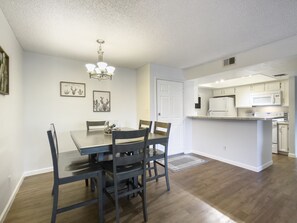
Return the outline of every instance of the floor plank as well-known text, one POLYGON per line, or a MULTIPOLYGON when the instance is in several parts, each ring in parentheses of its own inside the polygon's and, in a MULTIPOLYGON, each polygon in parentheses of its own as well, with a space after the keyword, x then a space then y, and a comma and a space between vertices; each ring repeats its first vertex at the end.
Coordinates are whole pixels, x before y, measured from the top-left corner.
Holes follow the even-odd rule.
MULTIPOLYGON (((253 172, 217 161, 211 160, 201 165, 178 172, 170 172, 171 191, 166 193, 166 185, 163 178, 158 183, 148 182, 148 210, 149 222, 204 222, 208 223, 231 222, 270 222, 297 222, 297 163, 295 159, 279 155, 273 155, 274 165, 259 173, 253 172)), ((48 173, 25 178, 5 221, 7 223, 36 222, 50 222, 52 202, 51 190, 53 178, 51 173, 48 173)), ((59 204, 63 206, 74 202, 95 196, 81 181, 70 185, 61 186, 59 204)), ((80 222, 97 222, 97 205, 92 205, 58 215, 57 222, 75 223, 80 222)), ((143 222, 141 198, 135 198, 130 200, 121 199, 121 222, 143 222)), ((113 205, 107 200, 105 215, 106 222, 115 222, 113 205)))

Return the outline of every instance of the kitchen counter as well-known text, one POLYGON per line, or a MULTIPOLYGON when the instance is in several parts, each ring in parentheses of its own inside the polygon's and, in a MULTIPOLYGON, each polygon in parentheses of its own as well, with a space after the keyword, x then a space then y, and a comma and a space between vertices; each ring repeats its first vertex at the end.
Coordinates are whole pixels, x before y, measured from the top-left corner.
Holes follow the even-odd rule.
POLYGON ((187 121, 187 141, 189 141, 188 146, 191 150, 191 152, 234 165, 257 172, 261 171, 273 164, 272 157, 272 118, 248 117, 220 117, 198 116, 188 116, 187 121))
POLYGON ((242 117, 218 117, 202 116, 187 116, 188 118, 197 119, 209 119, 226 120, 244 120, 248 121, 263 120, 271 120, 275 118, 277 117, 262 118, 260 117, 249 116, 251 117, 245 116, 247 117, 240 116, 242 117))

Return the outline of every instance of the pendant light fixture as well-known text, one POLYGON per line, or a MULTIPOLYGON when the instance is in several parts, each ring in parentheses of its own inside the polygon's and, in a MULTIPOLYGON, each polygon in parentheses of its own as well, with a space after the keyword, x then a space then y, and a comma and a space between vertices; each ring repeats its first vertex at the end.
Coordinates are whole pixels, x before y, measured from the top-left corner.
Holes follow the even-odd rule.
POLYGON ((86 64, 87 71, 91 79, 92 78, 100 80, 111 80, 113 75, 114 75, 115 67, 111 66, 107 66, 109 65, 107 63, 103 61, 103 56, 104 52, 102 49, 102 44, 106 43, 105 42, 104 40, 100 39, 98 39, 97 42, 99 45, 98 52, 97 50, 98 55, 98 59, 97 66, 94 64, 86 64))

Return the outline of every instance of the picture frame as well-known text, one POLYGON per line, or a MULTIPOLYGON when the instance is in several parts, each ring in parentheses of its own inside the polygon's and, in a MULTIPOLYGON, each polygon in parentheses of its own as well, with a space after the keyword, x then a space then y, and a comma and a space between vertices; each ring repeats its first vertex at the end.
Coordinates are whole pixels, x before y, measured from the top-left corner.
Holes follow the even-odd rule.
POLYGON ((4 50, 0 47, 0 94, 4 95, 8 95, 9 93, 9 57, 4 50))
POLYGON ((61 81, 60 84, 60 96, 65 97, 86 97, 86 85, 85 83, 69 82, 61 81))
POLYGON ((111 110, 111 95, 110 91, 100 91, 94 90, 93 93, 93 112, 110 112, 111 110))

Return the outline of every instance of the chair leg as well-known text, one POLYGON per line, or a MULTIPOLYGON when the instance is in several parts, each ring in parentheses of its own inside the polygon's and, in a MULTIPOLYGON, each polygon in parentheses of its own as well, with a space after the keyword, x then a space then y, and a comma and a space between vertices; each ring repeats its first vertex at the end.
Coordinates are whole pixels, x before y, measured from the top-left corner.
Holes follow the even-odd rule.
POLYGON ((51 223, 55 223, 56 222, 56 218, 58 205, 58 198, 59 192, 58 185, 54 184, 53 191, 54 198, 53 199, 53 205, 52 212, 51 223))
POLYGON ((170 191, 169 177, 168 172, 168 159, 166 155, 164 159, 165 169, 165 175, 166 179, 167 191, 170 191))
POLYGON ((119 199, 118 194, 117 181, 115 181, 114 186, 114 195, 115 203, 116 219, 116 223, 119 223, 119 199))
POLYGON ((102 173, 98 173, 97 182, 97 194, 98 200, 99 222, 102 223, 104 222, 104 216, 103 199, 103 182, 102 173))
POLYGON ((88 179, 85 179, 85 184, 87 188, 89 184, 88 183, 88 179))
POLYGON ((143 191, 142 192, 142 199, 143 211, 144 221, 147 222, 148 218, 147 213, 147 209, 146 194, 146 181, 145 176, 142 176, 143 191))
POLYGON ((154 173, 156 178, 156 182, 158 182, 158 173, 156 161, 154 161, 154 173))

